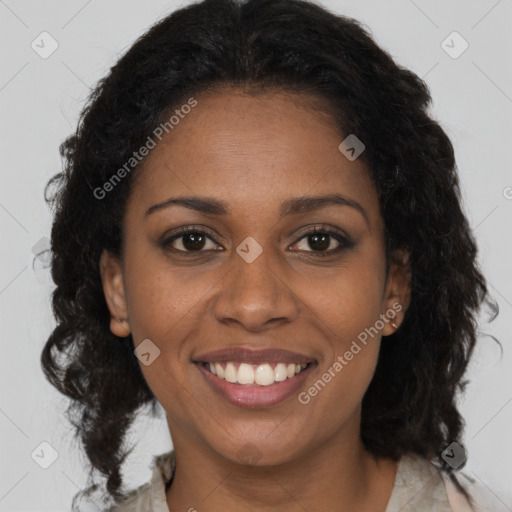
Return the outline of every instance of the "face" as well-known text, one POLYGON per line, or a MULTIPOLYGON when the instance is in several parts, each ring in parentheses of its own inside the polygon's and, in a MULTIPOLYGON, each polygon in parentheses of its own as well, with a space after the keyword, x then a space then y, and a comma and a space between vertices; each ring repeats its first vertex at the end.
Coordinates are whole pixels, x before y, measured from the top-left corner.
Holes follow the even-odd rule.
POLYGON ((358 434, 361 401, 375 371, 381 336, 392 334, 401 321, 409 299, 406 268, 392 264, 386 277, 383 226, 375 187, 360 159, 349 161, 337 148, 345 137, 328 117, 307 106, 303 98, 290 93, 252 97, 230 88, 221 92, 197 95, 197 105, 159 142, 146 158, 128 200, 124 222, 125 245, 121 261, 104 251, 100 264, 103 285, 111 316, 111 331, 122 337, 131 332, 135 343, 150 354, 140 365, 146 380, 166 412, 173 442, 193 443, 235 462, 252 449, 259 464, 276 464, 292 460, 342 434, 351 443, 358 434), (200 202, 168 202, 183 197, 204 199, 200 202), (337 201, 307 199, 337 195, 337 201))

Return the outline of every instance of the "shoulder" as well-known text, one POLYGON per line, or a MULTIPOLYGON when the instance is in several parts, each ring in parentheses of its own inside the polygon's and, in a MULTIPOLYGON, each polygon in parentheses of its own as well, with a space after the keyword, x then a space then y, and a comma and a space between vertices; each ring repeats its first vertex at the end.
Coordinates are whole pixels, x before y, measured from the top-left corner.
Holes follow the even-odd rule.
POLYGON ((133 490, 126 496, 124 500, 104 512, 139 512, 143 511, 168 512, 168 508, 166 503, 165 488, 167 483, 171 480, 175 467, 175 457, 174 450, 154 457, 151 465, 152 471, 152 475, 150 481, 133 490))
POLYGON ((113 506, 104 512, 138 512, 142 510, 149 510, 149 499, 151 487, 149 482, 130 492, 123 501, 113 506))
POLYGON ((391 497, 387 507, 386 512, 413 512, 420 511, 453 512, 448 497, 442 476, 435 466, 426 459, 414 454, 405 454, 400 460, 391 497))
POLYGON ((510 512, 510 508, 490 489, 469 476, 468 472, 464 470, 457 473, 456 479, 459 483, 468 493, 472 499, 472 506, 468 504, 464 497, 457 488, 455 484, 447 475, 443 474, 443 478, 450 502, 454 511, 467 512, 510 512))
POLYGON ((455 474, 455 478, 471 497, 472 503, 468 500, 446 473, 442 471, 432 462, 415 454, 408 454, 403 456, 400 462, 391 499, 386 512, 394 512, 399 510, 403 512, 425 510, 440 512, 501 512, 509 509, 501 508, 496 504, 490 502, 491 497, 485 488, 467 475, 465 471, 460 471, 455 474))

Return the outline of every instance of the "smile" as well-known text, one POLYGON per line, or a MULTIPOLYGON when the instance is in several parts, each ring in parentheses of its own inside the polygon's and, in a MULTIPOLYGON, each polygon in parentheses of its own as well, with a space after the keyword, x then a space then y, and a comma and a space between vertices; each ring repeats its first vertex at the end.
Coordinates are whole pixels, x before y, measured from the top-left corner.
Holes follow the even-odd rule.
POLYGON ((309 354, 289 351, 281 348, 261 348, 255 349, 244 346, 232 346, 192 356, 192 361, 209 387, 217 397, 235 406, 251 408, 267 408, 275 406, 297 394, 304 385, 305 381, 318 364, 317 360, 309 354))
POLYGON ((273 363, 251 364, 240 362, 221 362, 214 363, 202 362, 201 364, 212 374, 221 379, 233 384, 237 384, 249 386, 271 386, 277 383, 293 378, 307 368, 310 363, 305 364, 291 363, 273 363))

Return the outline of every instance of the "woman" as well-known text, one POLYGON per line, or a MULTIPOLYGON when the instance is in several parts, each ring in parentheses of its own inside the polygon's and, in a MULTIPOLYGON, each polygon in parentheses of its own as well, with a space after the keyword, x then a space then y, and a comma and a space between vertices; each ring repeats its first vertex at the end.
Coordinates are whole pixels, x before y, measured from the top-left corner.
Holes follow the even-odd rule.
POLYGON ((478 510, 472 486, 455 474, 464 466, 463 422, 455 403, 476 339, 476 315, 484 302, 491 306, 484 277, 476 264, 476 245, 461 207, 453 148, 443 129, 426 112, 431 98, 424 82, 392 60, 356 21, 332 14, 311 3, 294 0, 206 0, 174 12, 143 35, 100 82, 81 117, 76 133, 61 146, 67 167, 48 183, 57 188, 50 200, 55 207, 52 241, 53 306, 58 323, 43 351, 42 364, 49 381, 72 400, 68 413, 91 464, 91 484, 95 470, 107 478, 104 504, 117 511, 242 510, 319 511, 478 510), (160 403, 165 411, 174 450, 155 458, 152 481, 131 492, 122 487, 121 466, 131 449, 122 442, 139 408, 160 403))

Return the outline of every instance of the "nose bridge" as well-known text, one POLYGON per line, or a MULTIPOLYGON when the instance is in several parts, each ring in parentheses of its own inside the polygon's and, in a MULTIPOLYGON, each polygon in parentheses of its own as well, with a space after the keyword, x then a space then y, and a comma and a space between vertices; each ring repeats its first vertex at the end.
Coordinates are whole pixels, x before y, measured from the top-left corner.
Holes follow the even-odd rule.
POLYGON ((256 240, 249 237, 240 244, 232 255, 231 268, 223 281, 222 291, 215 304, 215 315, 221 322, 228 319, 235 320, 242 324, 249 330, 257 330, 261 328, 272 319, 284 319, 291 320, 296 314, 296 301, 289 287, 279 276, 278 266, 272 261, 274 256, 272 250, 263 248, 256 240))

